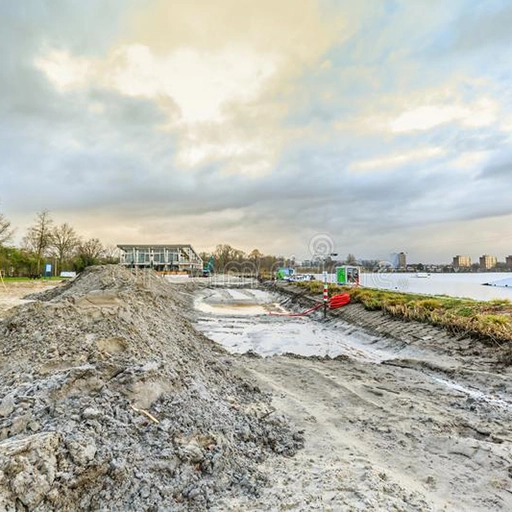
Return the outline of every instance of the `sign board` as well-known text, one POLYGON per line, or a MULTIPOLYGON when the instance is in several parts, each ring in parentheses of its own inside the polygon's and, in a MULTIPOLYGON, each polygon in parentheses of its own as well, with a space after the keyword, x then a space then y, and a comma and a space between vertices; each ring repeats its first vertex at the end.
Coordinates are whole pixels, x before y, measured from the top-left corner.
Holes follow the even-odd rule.
POLYGON ((77 274, 73 271, 63 271, 60 273, 60 277, 65 278, 75 278, 77 274))
POLYGON ((48 263, 46 263, 45 268, 45 277, 51 277, 52 273, 52 264, 48 263))

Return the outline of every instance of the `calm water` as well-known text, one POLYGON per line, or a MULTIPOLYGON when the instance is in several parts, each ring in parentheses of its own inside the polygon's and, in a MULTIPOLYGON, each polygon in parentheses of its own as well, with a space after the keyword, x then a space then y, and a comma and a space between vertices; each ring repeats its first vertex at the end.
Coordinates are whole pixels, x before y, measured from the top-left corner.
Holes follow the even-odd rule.
MULTIPOLYGON (((432 274, 427 278, 418 278, 415 273, 378 273, 374 274, 361 274, 361 286, 412 293, 418 293, 432 295, 446 295, 456 297, 465 297, 479 300, 506 299, 512 300, 512 288, 502 288, 486 286, 482 284, 512 277, 512 273, 465 273, 443 274, 432 274)), ((333 274, 329 276, 329 282, 335 282, 335 275, 333 274)))

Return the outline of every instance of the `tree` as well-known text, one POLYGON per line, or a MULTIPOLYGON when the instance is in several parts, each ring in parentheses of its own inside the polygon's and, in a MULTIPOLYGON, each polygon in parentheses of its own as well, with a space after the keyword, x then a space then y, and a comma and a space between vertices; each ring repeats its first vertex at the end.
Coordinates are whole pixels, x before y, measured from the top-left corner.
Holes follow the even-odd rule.
POLYGON ((57 258, 58 266, 58 271, 61 271, 65 262, 71 259, 80 243, 80 240, 73 228, 66 223, 54 228, 52 232, 51 248, 53 255, 57 258))
POLYGON ((0 267, 6 275, 13 276, 28 276, 34 274, 37 263, 35 257, 32 253, 13 247, 4 247, 0 247, 0 267))
POLYGON ((209 261, 211 254, 203 251, 199 253, 199 257, 202 259, 203 263, 207 263, 209 261))
POLYGON ((79 244, 77 251, 77 257, 75 261, 75 267, 77 271, 81 271, 87 267, 92 265, 96 265, 101 263, 101 257, 104 249, 100 240, 96 238, 92 238, 79 244))
POLYGON ((0 246, 9 241, 14 233, 14 230, 11 229, 11 223, 4 215, 0 213, 0 246))
POLYGON ((262 258, 265 256, 257 249, 254 249, 248 256, 251 261, 257 262, 262 258))
POLYGON ((37 260, 37 273, 41 274, 41 260, 51 245, 52 243, 52 228, 53 222, 47 209, 42 211, 37 213, 35 222, 33 226, 29 228, 23 240, 23 245, 32 252, 33 252, 37 260))
POLYGON ((357 261, 355 255, 351 253, 349 253, 346 259, 346 264, 349 265, 353 265, 357 263, 357 261))
POLYGON ((243 262, 245 255, 243 251, 236 249, 226 244, 221 245, 217 245, 214 255, 216 267, 221 272, 225 271, 225 270, 243 262))

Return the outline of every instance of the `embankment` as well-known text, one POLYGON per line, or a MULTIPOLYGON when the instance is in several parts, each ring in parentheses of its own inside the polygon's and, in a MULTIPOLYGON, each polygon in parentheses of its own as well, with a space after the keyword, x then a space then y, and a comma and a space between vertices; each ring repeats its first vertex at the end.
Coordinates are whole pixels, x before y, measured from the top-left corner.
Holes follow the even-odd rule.
MULTIPOLYGON (((499 364, 512 365, 512 304, 507 301, 480 302, 467 299, 458 299, 443 297, 431 297, 362 288, 350 289, 329 285, 329 295, 348 292, 351 296, 351 303, 340 309, 330 311, 329 315, 364 328, 377 335, 391 337, 404 344, 416 343, 440 353, 445 352, 476 356, 481 355, 499 364)), ((276 284, 278 291, 294 297, 294 301, 306 307, 321 300, 322 284, 317 282, 295 284, 283 283, 276 284)))

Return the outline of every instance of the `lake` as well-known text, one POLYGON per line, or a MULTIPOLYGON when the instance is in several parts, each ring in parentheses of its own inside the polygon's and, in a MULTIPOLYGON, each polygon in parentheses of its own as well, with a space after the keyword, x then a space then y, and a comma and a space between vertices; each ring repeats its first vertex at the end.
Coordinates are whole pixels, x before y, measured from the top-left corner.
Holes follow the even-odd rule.
MULTIPOLYGON (((507 299, 512 300, 512 288, 503 288, 487 286, 483 284, 511 277, 512 273, 492 273, 466 273, 432 274, 427 278, 418 278, 415 273, 361 273, 361 285, 367 287, 411 293, 417 293, 431 295, 446 295, 456 297, 465 297, 478 300, 507 299)), ((328 282, 336 282, 335 274, 328 274, 328 282)), ((321 275, 317 275, 317 279, 322 279, 321 275)))

